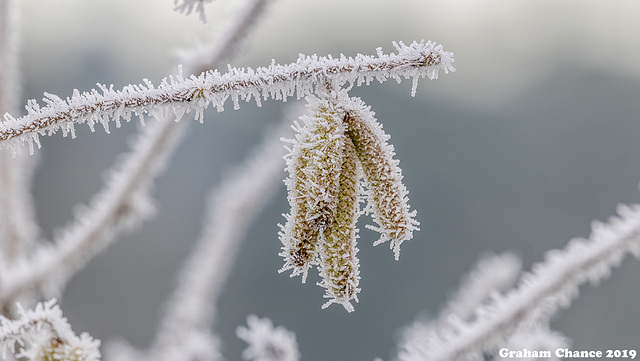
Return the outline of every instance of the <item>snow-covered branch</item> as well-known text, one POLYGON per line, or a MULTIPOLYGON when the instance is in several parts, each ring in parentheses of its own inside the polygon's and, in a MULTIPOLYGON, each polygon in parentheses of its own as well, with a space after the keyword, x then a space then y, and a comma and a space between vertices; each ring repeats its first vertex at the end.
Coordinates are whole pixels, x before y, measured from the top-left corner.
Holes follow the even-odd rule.
POLYGON ((15 320, 10 320, 0 315, 0 345, 5 355, 7 351, 15 352, 16 345, 20 345, 16 356, 31 361, 51 360, 70 361, 99 361, 101 356, 99 351, 100 341, 93 339, 88 333, 83 333, 78 337, 74 332, 54 299, 44 303, 38 303, 33 310, 24 310, 20 306, 18 312, 19 318, 15 320))
POLYGON ((494 295, 492 302, 477 308, 473 321, 451 320, 449 332, 443 333, 430 333, 421 337, 406 340, 398 356, 399 361, 438 360, 451 360, 479 358, 483 351, 491 350, 502 344, 515 329, 526 328, 541 322, 548 322, 549 317, 561 308, 569 306, 578 293, 579 286, 587 282, 596 284, 608 277, 614 267, 618 266, 624 256, 630 253, 637 258, 640 256, 640 205, 619 206, 618 216, 613 218, 607 223, 593 223, 592 233, 588 239, 575 239, 570 241, 565 249, 548 252, 546 260, 534 266, 531 272, 523 275, 518 285, 503 296, 494 295))
MULTIPOLYGON (((41 246, 31 256, 16 259, 16 264, 5 272, 0 273, 0 306, 10 304, 22 295, 35 289, 44 289, 50 294, 58 293, 68 277, 117 237, 119 233, 151 215, 153 202, 149 195, 154 179, 161 173, 163 166, 176 148, 183 134, 186 122, 175 122, 168 118, 154 123, 141 129, 141 134, 136 140, 130 152, 107 173, 109 176, 103 188, 86 207, 79 207, 76 220, 61 231, 52 246, 41 246)), ((205 54, 198 54, 198 64, 204 65, 208 62, 211 67, 217 67, 224 59, 224 54, 229 54, 237 45, 236 41, 246 34, 251 23, 264 8, 266 0, 249 0, 236 18, 228 24, 227 36, 210 48, 217 49, 205 54), (246 25, 241 28, 238 23, 246 25)), ((15 157, 20 159, 29 157, 15 157)))
POLYGON ((243 358, 248 361, 298 361, 300 357, 296 340, 295 334, 282 327, 274 327, 270 319, 266 318, 259 318, 253 314, 247 317, 247 327, 241 326, 236 329, 236 335, 249 344, 243 353, 243 358))
POLYGON ((86 123, 93 129, 98 122, 108 131, 111 120, 118 128, 121 119, 130 120, 133 112, 142 122, 145 112, 157 118, 173 113, 178 121, 185 113, 194 111, 196 120, 203 121, 203 110, 211 105, 222 111, 228 98, 232 99, 235 109, 239 106, 239 100, 249 101, 253 97, 259 106, 262 99, 284 100, 296 94, 298 98, 314 93, 314 85, 323 85, 328 81, 335 86, 369 84, 372 80, 384 81, 390 78, 399 81, 403 78, 413 79, 413 94, 416 89, 418 79, 422 77, 437 78, 439 71, 453 71, 453 54, 443 50, 441 45, 422 41, 406 45, 402 42, 394 44, 398 54, 384 54, 379 47, 376 56, 357 55, 354 59, 343 55, 339 58, 311 56, 300 56, 296 63, 285 65, 272 64, 268 67, 253 69, 230 68, 223 74, 216 70, 184 78, 180 69, 177 75, 164 79, 157 88, 146 78, 142 84, 130 85, 118 90, 99 84, 100 91, 94 89, 84 93, 74 90, 73 95, 65 100, 53 94, 45 94, 44 101, 46 105, 42 107, 33 99, 26 105, 27 115, 17 118, 5 113, 5 122, 0 123, 0 141, 15 140, 29 143, 31 149, 38 141, 38 134, 51 133, 62 130, 64 134, 73 134, 75 123, 86 123))
MULTIPOLYGON (((210 198, 204 224, 203 234, 190 254, 178 278, 178 284, 168 304, 154 343, 148 354, 152 360, 176 360, 176 356, 170 358, 163 356, 169 354, 179 354, 181 359, 189 360, 195 358, 188 355, 188 349, 184 347, 192 335, 205 332, 215 318, 217 300, 221 295, 228 276, 236 259, 236 256, 249 225, 260 212, 282 179, 284 149, 279 139, 285 127, 266 133, 262 144, 257 147, 241 167, 231 174, 215 189, 210 198)), ((291 122, 285 121, 286 126, 291 122)))

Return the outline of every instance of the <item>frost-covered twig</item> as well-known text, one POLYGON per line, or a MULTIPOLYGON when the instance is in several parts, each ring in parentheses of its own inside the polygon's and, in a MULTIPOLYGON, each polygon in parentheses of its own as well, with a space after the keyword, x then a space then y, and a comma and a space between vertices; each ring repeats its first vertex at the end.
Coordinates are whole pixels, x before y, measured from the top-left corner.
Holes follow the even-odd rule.
POLYGON ((538 322, 547 322, 550 316, 560 308, 569 306, 578 293, 579 286, 587 282, 595 284, 608 277, 612 269, 618 265, 626 254, 630 253, 637 258, 640 256, 640 205, 618 207, 619 216, 611 218, 608 223, 593 223, 592 232, 588 239, 575 239, 569 242, 565 249, 547 252, 546 261, 534 266, 532 272, 522 276, 519 285, 502 297, 496 296, 491 303, 476 310, 476 318, 471 322, 456 322, 449 333, 426 339, 416 339, 408 344, 420 346, 401 349, 398 358, 402 361, 433 360, 455 360, 479 358, 483 351, 493 349, 505 341, 510 332, 519 327, 527 327, 538 322))
POLYGON ((221 112, 229 96, 237 109, 239 100, 249 100, 253 97, 259 106, 261 100, 270 98, 284 100, 295 95, 299 98, 314 92, 314 85, 324 84, 328 79, 338 87, 348 83, 352 85, 369 84, 372 80, 384 81, 391 77, 399 82, 403 78, 413 79, 413 95, 417 86, 417 80, 422 77, 437 78, 439 71, 449 72, 454 70, 452 53, 443 50, 441 45, 423 41, 410 44, 394 43, 398 54, 384 54, 379 47, 376 57, 361 55, 349 59, 343 55, 339 58, 311 56, 300 56, 296 63, 285 65, 273 64, 267 68, 247 69, 229 68, 227 73, 222 74, 216 70, 184 78, 180 69, 177 75, 164 79, 158 88, 145 79, 143 84, 129 85, 118 91, 103 85, 98 85, 101 90, 82 93, 76 90, 71 97, 64 100, 54 94, 45 94, 44 100, 47 105, 42 107, 34 100, 29 101, 26 107, 28 114, 17 119, 5 113, 5 122, 0 125, 0 141, 15 140, 29 143, 31 148, 38 143, 38 134, 52 133, 60 129, 66 134, 73 134, 74 123, 86 123, 93 129, 96 123, 101 123, 107 131, 112 119, 118 127, 121 119, 130 120, 133 113, 142 120, 145 112, 157 117, 173 113, 178 120, 187 112, 194 111, 196 120, 203 121, 203 110, 211 104, 221 112))
POLYGON ((283 129, 278 129, 277 132, 266 132, 263 143, 257 148, 245 163, 216 188, 209 201, 203 234, 188 258, 178 278, 178 284, 169 302, 152 348, 149 352, 151 359, 157 360, 168 353, 173 354, 169 349, 175 349, 176 353, 189 360, 188 350, 183 347, 190 335, 207 330, 215 317, 215 304, 221 294, 228 275, 236 259, 236 255, 250 223, 261 210, 283 177, 283 161, 284 149, 279 139, 283 129))
MULTIPOLYGON (((263 144, 256 149, 243 166, 230 175, 212 194, 209 201, 203 234, 188 258, 178 278, 178 283, 168 303, 154 341, 149 350, 139 351, 124 343, 110 344, 108 355, 110 359, 119 361, 138 360, 215 360, 219 353, 216 339, 209 330, 215 315, 215 304, 221 293, 227 277, 236 258, 236 254, 249 224, 262 208, 277 185, 282 178, 284 150, 278 136, 272 132, 267 132, 263 144)), ((276 133, 282 133, 282 129, 278 129, 276 133)))
MULTIPOLYGON (((35 159, 24 154, 12 156, 11 151, 2 149, 0 153, 0 258, 0 270, 14 263, 32 245, 37 233, 33 203, 30 188, 35 159)), ((20 1, 10 0, 0 0, 0 112, 17 110, 21 93, 19 61, 19 31, 16 31, 19 20, 20 1)))
POLYGON ((4 112, 9 111, 15 111, 18 106, 22 94, 20 62, 19 52, 20 44, 20 32, 18 29, 20 14, 20 2, 15 0, 0 0, 0 87, 0 110, 4 112))
POLYGON ((300 357, 296 340, 295 334, 282 327, 274 327, 272 322, 267 318, 259 318, 253 314, 247 317, 247 327, 242 326, 237 328, 236 335, 249 344, 243 353, 243 359, 250 361, 298 361, 300 357))
POLYGON ((177 123, 161 122, 150 128, 151 132, 144 133, 129 157, 112 171, 107 179, 105 189, 98 193, 89 206, 77 209, 78 217, 74 223, 60 232, 53 246, 42 245, 32 257, 20 261, 3 275, 0 284, 0 304, 11 302, 22 293, 37 288, 43 288, 47 291, 55 294, 70 275, 110 242, 119 231, 129 228, 153 213, 152 202, 148 195, 151 186, 150 182, 161 170, 180 133, 173 132, 172 127, 177 127, 177 123))
POLYGON ((446 305, 440 313, 439 321, 446 323, 448 319, 453 318, 466 321, 472 320, 476 316, 474 313, 477 308, 491 300, 492 297, 509 289, 516 283, 521 271, 521 262, 518 256, 511 253, 505 253, 497 255, 486 255, 481 257, 474 268, 464 279, 458 290, 449 299, 446 305))
MULTIPOLYGON (((109 172, 109 180, 88 207, 81 208, 82 212, 78 212, 76 221, 60 232, 52 247, 42 247, 36 251, 34 256, 23 260, 9 271, 0 275, 0 306, 12 302, 21 295, 38 288, 46 288, 51 293, 57 293, 68 276, 116 237, 119 232, 151 214, 151 200, 148 196, 153 180, 160 172, 166 160, 173 153, 187 122, 175 122, 170 119, 162 119, 143 128, 131 152, 109 172)), ((211 53, 210 66, 215 67, 225 59, 221 55, 233 52, 229 50, 237 46, 232 40, 236 40, 239 36, 228 36, 217 46, 221 49, 211 53)), ((264 9, 264 0, 251 0, 247 2, 247 9, 238 15, 258 18, 256 8, 264 9)), ((243 34, 247 33, 247 29, 238 27, 237 23, 250 24, 250 19, 232 21, 228 27, 243 34)), ((205 61, 206 57, 199 56, 199 63, 205 61)))
POLYGON ((29 361, 56 360, 63 361, 100 361, 99 347, 101 341, 93 339, 88 333, 83 333, 78 337, 74 332, 54 299, 44 303, 38 303, 33 310, 25 310, 18 306, 19 319, 10 320, 0 315, 0 346, 3 351, 3 356, 8 351, 16 353, 16 357, 23 358, 29 361), (15 351, 18 344, 19 350, 15 351))
POLYGON ((569 339, 559 332, 549 329, 548 325, 543 324, 531 327, 527 327, 523 329, 519 329, 514 333, 509 336, 507 342, 498 349, 494 354, 496 361, 514 361, 513 357, 507 353, 505 357, 501 356, 500 350, 527 350, 546 351, 551 353, 551 357, 523 357, 518 359, 524 361, 537 361, 541 360, 550 361, 559 361, 563 359, 556 355, 555 350, 570 347, 569 339))
POLYGON ((12 265, 26 253, 33 245, 38 233, 38 227, 35 220, 35 210, 31 190, 32 180, 37 159, 24 153, 12 155, 10 150, 2 149, 0 153, 0 246, 1 259, 0 270, 12 265))

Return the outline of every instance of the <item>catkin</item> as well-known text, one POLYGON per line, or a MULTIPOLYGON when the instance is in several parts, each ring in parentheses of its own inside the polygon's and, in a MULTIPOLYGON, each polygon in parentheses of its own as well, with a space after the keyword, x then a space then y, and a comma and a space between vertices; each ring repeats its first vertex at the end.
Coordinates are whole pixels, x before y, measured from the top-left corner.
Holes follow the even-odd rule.
POLYGON ((356 256, 358 250, 356 246, 357 233, 356 224, 359 215, 358 192, 358 181, 360 177, 355 148, 351 140, 345 138, 342 168, 340 176, 337 210, 332 225, 324 230, 320 253, 320 274, 322 281, 318 284, 326 289, 324 297, 331 299, 322 306, 327 307, 333 303, 340 303, 350 312, 354 310, 350 302, 353 298, 357 303, 357 294, 360 290, 358 286, 360 277, 359 272, 359 262, 356 256))
POLYGON ((345 137, 345 127, 342 121, 343 115, 334 109, 330 103, 311 98, 308 107, 310 115, 301 117, 304 126, 296 125, 297 134, 290 154, 287 158, 289 177, 285 180, 288 190, 288 198, 291 209, 290 214, 286 216, 287 222, 279 236, 283 246, 281 254, 286 262, 280 271, 292 270, 291 276, 302 275, 304 283, 310 265, 314 264, 317 253, 317 245, 323 231, 333 223, 337 200, 345 137))
POLYGON ((353 142, 360 162, 364 171, 368 192, 368 202, 373 214, 373 218, 379 227, 368 227, 379 232, 381 236, 376 245, 391 240, 391 246, 397 260, 399 257, 400 245, 403 241, 411 239, 419 223, 414 218, 416 213, 409 210, 407 195, 408 191, 402 182, 402 175, 398 160, 392 158, 395 154, 393 147, 386 142, 389 138, 375 118, 373 112, 358 99, 352 97, 352 104, 345 114, 344 121, 347 127, 347 135, 353 142))

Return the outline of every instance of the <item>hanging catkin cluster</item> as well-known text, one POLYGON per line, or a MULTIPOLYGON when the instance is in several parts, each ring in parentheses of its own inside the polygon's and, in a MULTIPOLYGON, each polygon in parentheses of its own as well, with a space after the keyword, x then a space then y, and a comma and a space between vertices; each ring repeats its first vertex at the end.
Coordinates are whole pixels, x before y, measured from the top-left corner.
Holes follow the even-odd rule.
POLYGON ((345 91, 333 91, 318 97, 308 96, 308 114, 301 117, 301 123, 295 122, 296 138, 290 141, 293 145, 287 157, 287 167, 289 176, 285 181, 288 191, 288 199, 291 209, 280 234, 283 245, 281 254, 285 263, 280 272, 291 270, 291 276, 301 275, 305 283, 309 268, 317 265, 322 281, 318 284, 326 290, 325 297, 330 299, 323 307, 336 303, 342 304, 348 311, 352 311, 351 299, 357 302, 358 286, 360 277, 356 243, 357 235, 356 223, 360 214, 372 212, 376 225, 368 227, 382 234, 376 244, 390 241, 397 260, 401 243, 412 238, 413 231, 418 229, 415 213, 409 210, 406 187, 401 183, 402 175, 392 146, 387 143, 389 137, 374 117, 374 113, 358 98, 350 98, 345 91), (367 205, 360 209, 360 197, 367 199, 367 205))

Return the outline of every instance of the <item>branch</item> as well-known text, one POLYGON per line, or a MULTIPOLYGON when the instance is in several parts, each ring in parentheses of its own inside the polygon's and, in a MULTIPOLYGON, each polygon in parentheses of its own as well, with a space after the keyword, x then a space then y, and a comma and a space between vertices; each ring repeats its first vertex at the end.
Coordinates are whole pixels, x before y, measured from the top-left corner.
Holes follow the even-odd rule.
POLYGON ((188 258, 178 278, 178 283, 164 313, 164 317, 153 344, 148 353, 150 360, 176 360, 176 357, 168 358, 163 355, 174 355, 173 351, 185 360, 196 359, 185 346, 192 335, 207 331, 215 317, 215 305, 221 294, 232 267, 236 260, 238 251, 250 224, 263 208, 280 183, 283 175, 283 157, 285 149, 279 139, 283 132, 284 125, 289 126, 289 122, 285 121, 276 131, 267 131, 263 139, 263 143, 256 148, 242 166, 216 188, 209 199, 208 210, 204 223, 203 234, 188 258))
POLYGON ((145 112, 156 117, 173 113, 178 121, 186 112, 194 111, 196 120, 203 121, 203 112, 210 104, 222 112, 226 100, 231 97, 237 109, 239 99, 248 101, 253 97, 259 107, 261 98, 265 100, 271 98, 284 101, 295 94, 298 98, 314 93, 314 85, 331 81, 335 86, 368 84, 375 79, 382 83, 390 77, 400 82, 401 78, 413 79, 412 94, 415 94, 418 78, 427 76, 431 79, 437 78, 439 71, 454 71, 452 53, 444 51, 439 44, 421 41, 408 46, 403 43, 393 43, 399 53, 386 55, 378 48, 377 57, 361 55, 349 59, 343 55, 339 58, 310 56, 301 55, 296 63, 285 65, 273 64, 267 68, 247 69, 229 68, 228 73, 222 74, 215 70, 184 79, 180 68, 176 77, 165 78, 157 88, 146 78, 143 84, 129 85, 118 91, 98 83, 101 92, 94 90, 84 93, 74 90, 73 96, 64 100, 54 94, 45 94, 44 102, 48 104, 42 108, 35 100, 29 101, 26 107, 28 115, 18 118, 5 114, 5 122, 0 125, 0 142, 15 139, 21 142, 28 142, 32 150, 34 144, 38 144, 38 134, 54 133, 61 128, 65 135, 73 132, 74 123, 86 123, 93 129, 96 123, 101 123, 108 133, 110 119, 119 127, 121 118, 130 121, 132 112, 142 120, 145 112))
POLYGON ((640 204, 631 207, 619 206, 619 217, 615 217, 606 224, 593 223, 590 239, 577 239, 570 241, 565 249, 552 251, 547 254, 546 261, 534 266, 531 273, 523 275, 518 286, 502 297, 496 296, 491 304, 477 309, 475 321, 469 322, 458 321, 447 334, 430 335, 426 338, 406 343, 399 353, 398 360, 402 361, 433 360, 453 360, 477 358, 484 351, 491 350, 503 342, 516 328, 525 327, 546 320, 559 309, 568 307, 573 298, 577 297, 579 286, 587 282, 596 284, 609 276, 611 269, 619 265, 625 255, 629 253, 640 258, 640 204))
POLYGON ((67 320, 63 315, 59 306, 55 304, 57 300, 53 299, 45 303, 38 303, 33 310, 24 310, 18 306, 19 319, 12 321, 0 315, 0 347, 4 352, 8 349, 14 352, 17 343, 21 349, 15 356, 29 361, 48 360, 75 361, 100 361, 99 342, 86 333, 81 334, 79 338, 73 331, 67 320))
MULTIPOLYGON (((44 288, 49 293, 57 293, 68 277, 76 270, 90 260, 92 256, 112 242, 120 232, 150 215, 148 192, 154 179, 161 173, 162 166, 174 151, 184 131, 186 123, 175 122, 170 119, 164 119, 143 129, 132 150, 123 162, 119 163, 109 171, 110 179, 90 204, 77 217, 76 221, 62 231, 52 247, 40 247, 30 259, 24 259, 5 273, 0 273, 0 305, 10 304, 20 295, 38 288, 44 288)), ((227 36, 217 46, 220 50, 211 53, 210 64, 213 68, 223 60, 222 56, 238 45, 230 40, 237 40, 237 36, 227 36)), ((246 10, 238 16, 255 18, 258 13, 255 9, 264 9, 265 0, 249 0, 246 4, 246 10)), ((247 29, 238 27, 237 24, 249 24, 251 20, 244 18, 232 21, 227 29, 227 34, 236 31, 246 34, 247 29)), ((200 64, 207 59, 200 57, 200 64)))
POLYGON ((445 306, 441 311, 438 318, 439 323, 447 323, 448 319, 454 318, 466 321, 472 320, 475 315, 475 311, 479 306, 489 303, 495 294, 503 294, 504 291, 508 291, 517 281, 521 271, 521 260, 515 255, 511 253, 505 253, 497 255, 486 255, 481 257, 473 269, 463 280, 459 288, 454 294, 450 296, 445 306))
POLYGON ((300 357, 296 340, 295 334, 281 326, 275 327, 269 318, 259 318, 253 314, 247 317, 247 327, 241 326, 236 329, 237 336, 248 343, 248 347, 244 350, 242 355, 245 360, 252 361, 298 361, 300 357))
MULTIPOLYGON (((0 261, 0 269, 10 266, 17 259, 30 247, 36 237, 37 231, 33 202, 30 190, 34 167, 36 160, 29 157, 15 157, 7 150, 0 150, 0 261)), ((0 109, 4 111, 13 111, 17 109, 22 91, 19 58, 20 38, 18 29, 20 14, 20 2, 13 0, 0 0, 0 109)))

